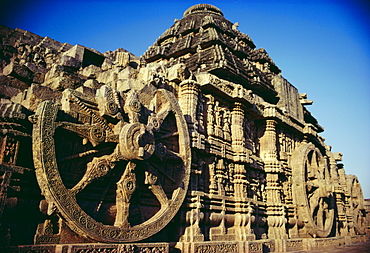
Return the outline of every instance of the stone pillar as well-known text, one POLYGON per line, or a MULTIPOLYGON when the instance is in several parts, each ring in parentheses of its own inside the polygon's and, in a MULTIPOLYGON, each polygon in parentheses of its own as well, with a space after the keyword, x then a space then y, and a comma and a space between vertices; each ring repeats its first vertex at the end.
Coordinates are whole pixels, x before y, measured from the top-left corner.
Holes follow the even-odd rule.
POLYGON ((222 140, 224 136, 222 128, 223 116, 224 113, 221 108, 219 101, 215 101, 214 109, 215 121, 215 136, 221 138, 222 140))
POLYGON ((179 104, 186 120, 188 127, 189 133, 191 140, 191 146, 200 149, 205 149, 204 142, 205 137, 203 133, 198 133, 198 127, 199 123, 197 119, 197 115, 199 111, 198 109, 199 103, 199 85, 193 80, 185 80, 180 83, 179 104))
POLYGON ((276 126, 277 122, 271 119, 267 119, 265 125, 265 131, 263 135, 260 140, 260 155, 263 160, 265 165, 264 167, 266 174, 266 193, 267 207, 268 237, 271 239, 283 239, 287 237, 285 226, 286 222, 285 213, 285 205, 282 204, 281 195, 282 187, 279 181, 280 165, 277 155, 277 137, 276 126))
POLYGON ((204 241, 204 236, 201 231, 199 223, 204 219, 204 215, 205 214, 200 211, 203 206, 202 207, 201 201, 201 197, 202 196, 198 195, 196 196, 192 196, 191 201, 195 203, 190 203, 189 205, 192 209, 186 213, 186 222, 188 226, 185 229, 184 234, 180 239, 180 241, 189 242, 195 242, 204 241))
POLYGON ((229 228, 228 230, 228 234, 233 237, 233 240, 238 241, 246 241, 255 240, 256 238, 254 232, 252 228, 252 224, 255 220, 255 216, 253 215, 254 211, 252 207, 250 202, 248 203, 244 202, 240 202, 236 204, 236 205, 234 217, 234 222, 233 227, 229 228))
POLYGON ((277 157, 277 140, 276 125, 276 121, 271 119, 267 119, 265 123, 265 130, 263 135, 260 140, 260 155, 263 160, 265 163, 265 165, 272 165, 278 162, 277 157))
POLYGON ((243 125, 244 117, 244 111, 241 107, 241 103, 237 102, 235 102, 233 110, 232 108, 231 116, 231 120, 232 148, 234 152, 234 161, 239 162, 246 162, 248 161, 246 149, 245 151, 245 142, 243 125))
POLYGON ((235 164, 234 167, 235 168, 234 175, 234 193, 236 200, 239 200, 245 198, 247 194, 247 184, 246 175, 245 177, 246 172, 244 164, 235 164))
POLYGON ((214 121, 215 123, 214 114, 214 109, 213 111, 214 103, 214 97, 211 95, 206 95, 207 101, 206 105, 207 107, 207 132, 208 136, 213 136, 214 134, 214 121))
POLYGON ((217 188, 216 177, 215 175, 216 169, 215 167, 216 161, 211 161, 208 166, 209 174, 209 193, 212 194, 217 194, 217 188))
POLYGON ((217 186, 218 191, 218 195, 226 196, 225 195, 225 189, 224 184, 226 180, 225 171, 225 166, 224 161, 223 159, 219 159, 216 166, 215 175, 217 186))
POLYGON ((180 83, 179 102, 179 104, 186 120, 188 124, 189 130, 190 132, 196 128, 197 121, 196 118, 198 99, 199 88, 197 83, 193 80, 185 80, 180 83))

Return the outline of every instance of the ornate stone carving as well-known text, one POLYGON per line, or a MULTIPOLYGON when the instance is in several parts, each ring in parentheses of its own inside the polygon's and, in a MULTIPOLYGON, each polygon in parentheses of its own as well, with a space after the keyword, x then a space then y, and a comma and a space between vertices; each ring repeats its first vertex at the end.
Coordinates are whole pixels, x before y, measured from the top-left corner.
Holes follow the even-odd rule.
POLYGON ((347 208, 348 212, 347 215, 351 230, 354 229, 354 231, 350 231, 350 234, 364 234, 366 225, 365 218, 366 220, 364 201, 361 188, 358 180, 356 176, 352 175, 347 175, 347 187, 350 198, 348 198, 348 204, 347 208))
MULTIPOLYGON (((35 116, 36 120, 33 132, 33 145, 37 178, 47 200, 55 204, 73 231, 99 241, 115 242, 134 241, 148 237, 163 228, 176 213, 185 195, 189 180, 190 166, 189 140, 187 128, 181 112, 172 94, 165 90, 150 89, 151 94, 143 94, 140 101, 137 95, 128 96, 124 107, 130 122, 120 121, 113 129, 95 113, 91 112, 97 122, 90 127, 101 126, 101 130, 97 132, 99 137, 84 134, 79 128, 86 126, 66 121, 57 117, 58 108, 50 102, 46 101, 39 106, 35 116), (108 154, 96 157, 86 164, 86 169, 81 180, 71 188, 66 185, 73 182, 65 182, 62 171, 68 169, 55 159, 64 153, 58 154, 58 134, 66 131, 88 140, 85 146, 90 142, 97 154, 103 152, 101 146, 104 142, 113 146, 108 154), (105 195, 109 195, 106 189, 101 199, 92 200, 97 202, 95 210, 89 215, 79 204, 79 195, 97 180, 108 176, 109 181, 113 180, 113 174, 123 174, 117 183, 116 202, 111 204, 111 209, 115 207, 116 211, 114 224, 104 224, 92 218, 101 210, 105 195), (135 213, 129 208, 134 200, 136 208, 145 208, 146 202, 140 202, 140 197, 152 202, 156 207, 150 216, 135 213), (146 117, 147 124, 140 123, 138 119, 146 117), (131 215, 135 215, 135 221, 129 221, 131 215), (140 188, 138 195, 134 195, 136 188, 140 188), (100 146, 96 144, 96 140, 101 140, 100 146), (145 193, 153 196, 139 196, 145 193), (143 100, 149 96, 152 100, 143 100), (108 137, 113 134, 119 136, 108 137)), ((88 150, 81 153, 79 157, 87 154, 88 150)), ((79 100, 71 99, 70 103, 74 102, 79 100)), ((80 102, 82 108, 88 108, 80 102)))
POLYGON ((319 149, 315 147, 312 143, 303 143, 294 153, 292 159, 293 176, 292 189, 294 202, 297 203, 298 209, 297 211, 299 219, 305 223, 304 228, 308 233, 314 237, 327 237, 330 233, 332 229, 334 218, 334 211, 335 199, 333 193, 333 185, 330 184, 331 180, 327 164, 325 159, 319 149))
POLYGON ((83 46, 65 44, 21 30, 0 27, 2 56, 0 60, 0 240, 0 246, 31 244, 54 244, 41 246, 5 247, 0 250, 6 252, 167 252, 171 250, 185 252, 267 252, 308 250, 365 241, 367 212, 358 178, 345 173, 340 154, 333 153, 320 134, 324 129, 304 106, 313 102, 281 76, 280 70, 264 49, 257 49, 252 40, 237 29, 238 25, 225 19, 221 10, 209 4, 199 4, 188 9, 140 58, 122 49, 101 53, 83 46))

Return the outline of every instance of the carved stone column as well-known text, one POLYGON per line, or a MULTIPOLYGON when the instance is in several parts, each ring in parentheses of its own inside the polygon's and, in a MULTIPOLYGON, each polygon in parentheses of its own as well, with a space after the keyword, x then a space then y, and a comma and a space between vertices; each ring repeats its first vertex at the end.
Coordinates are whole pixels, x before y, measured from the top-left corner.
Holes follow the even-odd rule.
POLYGON ((234 219, 233 217, 234 222, 233 227, 232 227, 228 229, 228 234, 234 237, 232 238, 236 241, 246 241, 255 240, 256 237, 252 228, 252 224, 255 220, 255 216, 253 213, 254 211, 252 207, 250 202, 248 203, 244 202, 240 202, 236 204, 234 219))
POLYGON ((276 128, 276 121, 271 119, 267 119, 265 123, 265 130, 263 135, 260 140, 260 155, 263 160, 265 163, 265 165, 272 165, 276 164, 278 162, 277 157, 277 142, 276 135, 277 137, 276 128))
POLYGON ((199 88, 197 83, 193 80, 185 80, 180 83, 179 102, 179 104, 187 122, 190 131, 196 129, 195 126, 197 123, 196 116, 197 110, 198 98, 199 88))
POLYGON ((200 227, 200 223, 204 218, 204 213, 200 211, 203 206, 201 203, 201 197, 202 196, 198 195, 192 197, 190 202, 194 202, 189 204, 189 207, 192 208, 191 210, 186 213, 186 222, 188 226, 185 228, 184 235, 183 234, 180 240, 180 241, 189 242, 195 242, 204 241, 204 236, 201 231, 200 227))
POLYGON ((217 194, 217 186, 215 172, 216 168, 215 167, 216 161, 211 161, 208 166, 209 174, 209 193, 212 194, 217 194))
POLYGON ((249 160, 246 156, 249 154, 245 151, 245 142, 243 125, 244 115, 244 111, 241 107, 241 103, 237 102, 235 102, 233 110, 232 108, 231 116, 231 120, 232 148, 234 152, 234 160, 236 161, 245 162, 249 160))
POLYGON ((199 133, 198 128, 199 123, 197 119, 197 114, 203 114, 199 112, 199 85, 193 80, 185 80, 180 83, 179 104, 183 113, 185 118, 188 125, 189 134, 191 138, 191 146, 200 149, 204 149, 204 133, 199 133))
POLYGON ((225 189, 224 185, 226 177, 225 174, 225 166, 224 161, 223 159, 219 159, 217 163, 216 168, 215 175, 217 184, 218 194, 224 196, 225 194, 225 189))
POLYGON ((214 111, 215 119, 215 136, 216 136, 222 139, 224 135, 223 132, 222 128, 223 116, 224 113, 221 108, 219 101, 215 101, 214 111))
POLYGON ((267 119, 265 125, 265 130, 263 135, 260 140, 260 154, 265 164, 266 180, 266 190, 268 231, 268 237, 271 239, 282 239, 287 238, 285 227, 286 220, 285 215, 285 209, 281 199, 281 195, 282 187, 279 181, 280 165, 277 156, 277 137, 276 126, 277 122, 271 119, 267 119))
POLYGON ((213 110, 214 104, 214 97, 211 95, 206 95, 207 101, 206 106, 207 104, 207 132, 208 136, 213 136, 214 134, 214 125, 215 121, 214 116, 214 108, 213 110))
POLYGON ((237 200, 240 199, 245 198, 247 193, 246 190, 247 184, 246 175, 245 177, 246 172, 244 164, 235 164, 234 167, 235 167, 234 180, 234 191, 235 197, 237 200))
POLYGON ((227 223, 226 225, 227 220, 229 220, 233 220, 230 216, 226 214, 226 202, 224 198, 222 198, 222 200, 221 213, 212 212, 210 216, 210 224, 216 226, 210 228, 209 235, 211 241, 225 241, 230 240, 230 236, 227 235, 227 223))

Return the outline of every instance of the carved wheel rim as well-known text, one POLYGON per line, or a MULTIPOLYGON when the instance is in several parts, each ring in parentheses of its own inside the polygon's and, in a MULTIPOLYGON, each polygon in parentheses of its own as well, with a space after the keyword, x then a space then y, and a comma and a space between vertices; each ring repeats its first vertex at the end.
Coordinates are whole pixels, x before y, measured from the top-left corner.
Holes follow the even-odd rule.
POLYGON ((293 170, 293 183, 292 187, 293 195, 293 200, 297 207, 298 219, 304 221, 304 226, 309 234, 314 237, 327 237, 332 230, 334 218, 334 210, 335 200, 332 189, 332 185, 330 180, 330 176, 327 164, 319 149, 311 143, 301 145, 293 154, 291 166, 293 170))
MULTIPOLYGON (((87 166, 94 167, 94 177, 99 177, 99 181, 114 170, 119 171, 118 167, 125 171, 117 178, 116 203, 116 215, 115 222, 103 222, 94 217, 94 212, 88 211, 81 207, 78 196, 89 189, 92 184, 89 180, 83 180, 88 173, 86 168, 83 178, 77 184, 66 186, 64 181, 68 181, 68 177, 63 177, 60 155, 56 154, 58 130, 67 131, 61 126, 70 124, 60 122, 58 118, 62 112, 52 102, 46 101, 40 104, 36 112, 33 134, 33 149, 37 180, 44 196, 50 205, 54 205, 69 227, 78 234, 102 242, 130 242, 137 241, 147 238, 163 229, 173 218, 179 209, 185 197, 189 181, 191 160, 189 137, 186 123, 176 99, 173 94, 166 90, 160 89, 151 94, 154 98, 149 102, 144 102, 139 99, 133 104, 133 109, 139 111, 137 106, 154 111, 149 115, 139 115, 141 118, 145 116, 144 123, 131 122, 122 127, 121 132, 118 139, 126 138, 130 130, 133 134, 128 136, 133 138, 127 141, 139 145, 142 150, 130 155, 128 144, 118 140, 115 150, 126 149, 123 153, 124 160, 116 163, 114 169, 109 170, 111 156, 107 161, 104 156, 91 158, 87 166), (130 203, 140 187, 145 190, 146 198, 153 202, 155 211, 145 217, 133 218, 134 222, 128 220, 140 210, 144 210, 145 203, 139 203, 141 196, 136 196, 137 204, 130 203), (165 129, 170 124, 166 121, 173 122, 177 128, 171 132, 165 129), (171 187, 163 188, 161 183, 173 180, 171 187), (174 140, 172 143, 165 141, 169 139, 174 140), (126 204, 120 207, 117 202, 126 204), (120 193, 117 191, 120 184, 120 193), (169 171, 173 173, 171 178, 169 171), (117 218, 119 212, 121 217, 117 218), (130 208, 136 205, 132 210, 130 208)), ((100 131, 94 128, 97 124, 93 124, 90 129, 97 133, 91 142, 95 139, 104 139, 107 131, 100 131)), ((68 131, 77 136, 72 130, 65 127, 68 131)))
POLYGON ((360 184, 357 177, 353 175, 348 175, 347 178, 347 184, 349 188, 350 198, 349 205, 350 203, 349 211, 353 218, 353 223, 356 235, 357 234, 365 234, 366 228, 365 220, 366 218, 364 207, 364 202, 361 185, 360 184))

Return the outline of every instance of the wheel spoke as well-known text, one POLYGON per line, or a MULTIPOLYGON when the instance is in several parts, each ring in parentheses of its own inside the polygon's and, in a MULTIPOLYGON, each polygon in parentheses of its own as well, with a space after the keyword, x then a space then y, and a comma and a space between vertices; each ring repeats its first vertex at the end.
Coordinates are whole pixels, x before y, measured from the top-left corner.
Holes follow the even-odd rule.
POLYGON ((164 135, 156 137, 155 140, 158 141, 166 139, 173 137, 175 137, 179 136, 179 134, 176 130, 176 132, 164 134, 164 135))
POLYGON ((84 138, 89 138, 89 131, 92 126, 88 124, 80 124, 69 122, 63 121, 57 123, 57 127, 60 128, 67 130, 71 132, 77 133, 79 135, 84 138))
POLYGON ((154 154, 162 161, 169 160, 183 160, 184 157, 180 153, 170 150, 164 145, 162 143, 158 143, 156 146, 154 154))
POLYGON ((94 147, 98 145, 100 143, 107 141, 107 140, 117 142, 118 138, 114 135, 111 133, 106 134, 108 132, 99 125, 101 124, 96 123, 91 125, 89 124, 78 124, 70 122, 58 122, 57 126, 62 129, 72 132, 78 135, 84 139, 87 139, 94 147))
POLYGON ((104 156, 99 158, 94 158, 93 161, 87 164, 87 168, 85 173, 82 179, 71 189, 71 193, 75 195, 83 190, 88 185, 93 181, 97 179, 107 175, 113 168, 114 166, 115 165, 109 162, 110 156, 104 156))
POLYGON ((172 177, 167 174, 169 173, 167 173, 161 169, 159 165, 155 164, 152 160, 150 163, 150 165, 152 165, 155 169, 156 171, 161 173, 161 175, 162 175, 172 182, 176 184, 176 180, 172 178, 172 177))
POLYGON ((131 197, 136 188, 136 176, 134 172, 135 168, 136 168, 136 164, 132 162, 129 162, 126 167, 125 171, 121 178, 117 183, 116 198, 117 213, 114 225, 124 228, 129 228, 130 226, 128 221, 130 202, 131 197))
POLYGON ((319 229, 323 229, 324 227, 325 218, 324 215, 324 209, 323 205, 324 205, 322 197, 320 200, 319 198, 319 201, 317 209, 318 209, 317 214, 317 225, 319 229))
POLYGON ((76 159, 77 158, 81 158, 98 152, 100 151, 96 150, 92 149, 94 150, 90 150, 83 152, 70 156, 63 158, 58 160, 58 162, 64 162, 70 160, 76 159))
POLYGON ((160 124, 162 124, 165 119, 168 115, 170 111, 171 111, 169 106, 167 105, 166 107, 166 105, 158 111, 156 115, 157 118, 160 124))
POLYGON ((163 187, 159 184, 157 175, 156 174, 153 169, 154 168, 149 167, 149 170, 145 171, 145 177, 144 184, 148 185, 148 190, 149 188, 159 202, 161 206, 161 209, 167 207, 169 202, 169 200, 166 194, 163 189, 163 187))
POLYGON ((169 203, 169 198, 168 200, 167 196, 164 191, 161 185, 151 185, 149 188, 158 200, 161 206, 161 208, 163 208, 167 207, 169 203))
POLYGON ((183 160, 183 156, 180 153, 169 150, 167 150, 167 153, 166 158, 169 159, 179 160, 183 160))

